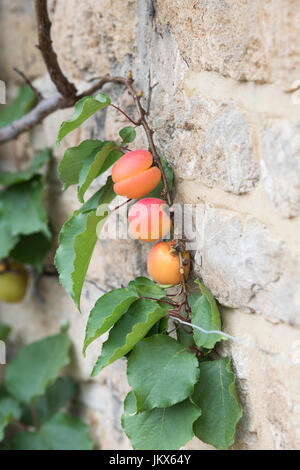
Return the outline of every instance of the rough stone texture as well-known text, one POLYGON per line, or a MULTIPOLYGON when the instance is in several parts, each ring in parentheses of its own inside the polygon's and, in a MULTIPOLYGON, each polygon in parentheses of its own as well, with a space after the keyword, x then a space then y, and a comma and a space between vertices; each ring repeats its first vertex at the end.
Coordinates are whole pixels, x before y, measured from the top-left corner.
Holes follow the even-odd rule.
POLYGON ((243 114, 235 111, 231 106, 229 109, 225 109, 213 122, 206 132, 203 153, 201 156, 205 165, 209 170, 211 179, 215 181, 222 181, 224 186, 224 190, 232 192, 236 194, 247 192, 253 188, 259 179, 259 175, 256 163, 253 157, 253 147, 250 139, 249 130, 249 126, 243 114), (211 168, 216 168, 216 173, 211 174, 211 168))
POLYGON ((278 209, 283 217, 290 217, 300 215, 300 123, 294 125, 286 120, 282 122, 276 122, 271 125, 266 126, 263 137, 264 153, 261 161, 262 177, 267 194, 278 209))
POLYGON ((197 70, 215 71, 238 80, 244 80, 260 82, 275 82, 280 84, 284 89, 288 89, 294 81, 299 79, 299 70, 300 64, 298 52, 299 44, 299 37, 297 30, 299 20, 297 13, 299 6, 297 0, 269 0, 262 2, 258 0, 228 0, 224 1, 214 0, 191 1, 187 0, 158 0, 156 8, 158 19, 158 27, 162 30, 169 28, 174 36, 184 59, 187 64, 197 70))
POLYGON ((72 77, 80 79, 84 78, 88 79, 109 72, 116 62, 122 62, 127 55, 132 55, 135 51, 135 25, 136 21, 134 0, 104 0, 97 2, 90 0, 81 2, 79 7, 77 0, 66 0, 53 2, 53 33, 54 43, 60 55, 61 64, 72 77))
POLYGON ((254 312, 261 313, 273 319, 283 320, 288 323, 300 325, 300 290, 299 286, 300 272, 300 267, 297 262, 292 260, 292 255, 286 251, 282 242, 271 237, 269 232, 263 225, 253 218, 239 219, 236 214, 209 208, 204 208, 197 219, 198 249, 195 256, 195 272, 202 277, 205 283, 223 305, 236 308, 247 308, 254 312))
MULTIPOLYGON (((224 307, 223 320, 225 331, 252 344, 227 342, 219 352, 232 354, 238 380, 239 397, 243 405, 244 417, 239 426, 234 449, 298 449, 300 444, 299 428, 300 288, 300 243, 299 136, 300 106, 286 90, 291 90, 294 80, 300 79, 299 24, 300 6, 298 0, 222 0, 106 0, 101 2, 65 0, 51 0, 54 43, 63 69, 81 89, 87 88, 89 78, 110 72, 124 76, 131 68, 146 99, 150 72, 152 83, 159 83, 153 91, 150 122, 155 131, 154 138, 160 151, 174 167, 176 178, 176 201, 198 205, 199 212, 188 232, 194 230, 196 237, 192 243, 194 276, 200 275, 224 307)), ((8 352, 12 356, 22 344, 56 332, 66 320, 70 320, 70 333, 73 343, 73 359, 69 371, 82 383, 78 409, 91 425, 96 448, 109 449, 130 449, 130 444, 119 426, 123 399, 128 390, 124 361, 115 362, 94 379, 90 378, 91 369, 99 354, 101 342, 97 341, 88 348, 86 360, 81 353, 85 326, 90 309, 105 290, 127 284, 134 276, 144 274, 148 245, 129 240, 116 241, 105 239, 98 240, 82 295, 82 316, 77 312, 71 300, 54 278, 44 278, 39 286, 44 302, 35 295, 33 280, 25 301, 20 306, 0 305, 0 319, 14 326, 8 352)), ((47 203, 55 234, 78 204, 75 187, 63 193, 57 177, 57 166, 66 147, 77 145, 85 138, 115 138, 126 121, 113 108, 99 113, 78 130, 68 136, 59 148, 54 147, 60 121, 70 118, 72 110, 62 110, 47 118, 41 127, 1 148, 1 169, 24 168, 34 153, 47 146, 53 147, 54 158, 48 177, 47 203)), ((10 71, 14 65, 24 69, 47 96, 54 91, 35 48, 33 1, 2 1, 0 7, 1 62, 0 78, 8 81, 8 96, 14 96, 19 78, 10 71)), ((106 86, 105 91, 133 117, 134 113, 130 96, 119 87, 106 86)), ((189 449, 212 449, 195 439, 185 446, 189 449)), ((139 129, 136 146, 143 147, 147 144, 139 129)), ((98 188, 102 180, 96 180, 88 191, 87 198, 98 188)), ((55 245, 47 261, 53 259, 55 245)))

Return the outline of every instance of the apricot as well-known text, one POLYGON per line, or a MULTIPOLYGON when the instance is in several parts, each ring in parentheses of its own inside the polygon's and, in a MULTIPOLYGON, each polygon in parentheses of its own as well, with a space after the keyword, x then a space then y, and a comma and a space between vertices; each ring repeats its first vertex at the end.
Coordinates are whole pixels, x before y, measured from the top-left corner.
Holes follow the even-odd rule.
POLYGON ((152 166, 153 160, 151 153, 145 150, 134 150, 136 151, 131 151, 121 157, 114 165, 112 169, 112 178, 114 183, 114 192, 121 196, 125 196, 131 199, 136 199, 144 196, 148 194, 157 186, 161 179, 161 173, 158 167, 152 166))
POLYGON ((170 231, 171 225, 171 219, 167 213, 168 207, 164 200, 157 198, 144 198, 133 204, 128 213, 129 225, 130 232, 133 237, 144 242, 153 242, 165 236, 170 231))
POLYGON ((5 266, 4 263, 0 263, 0 300, 5 302, 12 303, 17 303, 22 301, 25 295, 27 289, 28 281, 28 274, 26 270, 23 265, 14 261, 8 261, 5 266))
MULTIPOLYGON (((180 261, 178 252, 173 248, 175 241, 168 241, 170 242, 161 241, 154 245, 149 252, 147 265, 149 274, 153 280, 163 285, 168 285, 170 284, 175 285, 179 284, 181 279, 180 270, 180 261)), ((184 274, 185 278, 187 279, 190 267, 190 257, 188 252, 183 252, 184 274)))

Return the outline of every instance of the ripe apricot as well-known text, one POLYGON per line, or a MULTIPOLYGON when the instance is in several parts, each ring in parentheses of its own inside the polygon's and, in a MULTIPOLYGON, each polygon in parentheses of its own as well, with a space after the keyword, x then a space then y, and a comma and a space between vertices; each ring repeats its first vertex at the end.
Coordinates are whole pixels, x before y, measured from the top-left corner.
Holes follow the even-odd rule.
POLYGON ((130 232, 133 237, 139 240, 147 242, 155 241, 165 236, 170 231, 171 225, 171 221, 169 215, 167 214, 168 206, 164 200, 157 198, 144 198, 135 203, 130 209, 128 215, 130 232))
POLYGON ((157 186, 161 179, 161 173, 159 168, 151 166, 153 163, 153 158, 150 152, 143 150, 135 150, 123 155, 114 165, 112 169, 112 178, 114 183, 114 189, 115 193, 121 196, 125 196, 131 199, 136 199, 144 196, 148 194, 157 186))
POLYGON ((0 300, 5 302, 12 303, 17 303, 23 300, 26 292, 28 281, 28 274, 26 270, 23 265, 13 261, 8 261, 5 266, 2 262, 0 265, 1 270, 0 273, 0 300))
MULTIPOLYGON (((147 265, 149 274, 153 280, 163 285, 168 285, 170 284, 175 285, 179 284, 181 279, 180 272, 180 265, 179 254, 173 248, 175 241, 166 242, 162 241, 154 245, 149 252, 147 265)), ((184 268, 184 273, 186 279, 188 277, 190 266, 190 257, 188 252, 183 252, 184 268)))

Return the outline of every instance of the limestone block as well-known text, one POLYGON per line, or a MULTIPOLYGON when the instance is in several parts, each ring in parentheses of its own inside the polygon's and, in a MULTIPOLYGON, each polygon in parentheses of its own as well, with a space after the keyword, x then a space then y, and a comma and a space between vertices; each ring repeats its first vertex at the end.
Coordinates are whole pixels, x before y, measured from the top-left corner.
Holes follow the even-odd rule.
POLYGON ((300 4, 295 0, 271 0, 263 2, 256 0, 230 0, 225 2, 216 0, 205 0, 200 2, 187 0, 158 0, 156 9, 157 17, 157 25, 162 35, 168 27, 174 36, 183 57, 191 69, 198 70, 216 71, 225 76, 229 76, 237 80, 244 80, 260 82, 276 82, 285 89, 291 88, 293 82, 300 78, 300 60, 297 51, 299 47, 298 21, 300 4))
POLYGON ((134 37, 136 21, 134 0, 105 0, 97 3, 92 0, 81 2, 79 7, 77 0, 60 0, 54 3, 53 20, 53 36, 55 47, 59 52, 60 63, 69 76, 73 78, 90 78, 108 73, 116 62, 122 62, 127 54, 133 54, 135 49, 134 37))
POLYGON ((205 208, 197 221, 197 230, 199 234, 199 247, 195 257, 195 272, 203 278, 204 282, 223 305, 237 308, 246 307, 272 318, 294 324, 300 324, 300 301, 299 278, 300 272, 299 265, 285 249, 281 241, 272 237, 266 228, 259 222, 251 217, 241 221, 234 213, 209 208, 205 208))
POLYGON ((294 124, 286 120, 271 122, 265 128, 262 136, 264 148, 263 157, 261 161, 261 166, 262 178, 266 192, 273 203, 283 217, 292 217, 300 214, 300 123, 294 124))
POLYGON ((223 343, 222 355, 231 355, 237 376, 238 396, 243 408, 243 416, 237 428, 236 439, 233 449, 258 450, 276 450, 295 449, 299 448, 299 436, 300 409, 298 388, 300 381, 300 337, 299 330, 283 324, 274 325, 268 322, 262 317, 246 314, 241 310, 234 310, 224 309, 223 314, 224 329, 233 335, 251 344, 252 346, 230 341, 223 343))

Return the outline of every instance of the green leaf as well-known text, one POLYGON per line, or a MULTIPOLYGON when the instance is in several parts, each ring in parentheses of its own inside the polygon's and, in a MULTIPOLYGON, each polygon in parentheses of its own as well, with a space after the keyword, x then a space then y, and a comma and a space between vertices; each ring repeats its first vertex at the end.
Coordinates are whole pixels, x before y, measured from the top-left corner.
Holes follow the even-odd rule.
POLYGON ((101 354, 92 372, 92 376, 96 376, 103 368, 124 356, 142 339, 146 336, 147 333, 152 327, 156 323, 166 314, 166 310, 159 306, 156 301, 140 299, 133 303, 125 314, 114 326, 111 330, 108 339, 103 345, 101 354))
MULTIPOLYGON (((20 237, 17 235, 13 235, 11 232, 10 228, 6 226, 1 215, 1 205, 0 207, 0 259, 2 259, 8 256, 10 252, 18 242, 20 237)), ((1 197, 1 192, 0 194, 0 199, 1 197)))
POLYGON ((122 140, 121 146, 122 146, 128 143, 132 143, 135 139, 136 137, 136 133, 135 129, 131 126, 126 126, 126 127, 122 129, 119 133, 120 136, 122 140))
POLYGON ((183 400, 193 393, 194 385, 199 378, 198 362, 195 356, 188 352, 186 348, 178 344, 176 340, 168 336, 162 335, 154 335, 139 342, 129 356, 127 368, 128 381, 134 392, 136 399, 138 412, 149 410, 157 407, 162 408, 171 406, 183 400))
POLYGON ((57 145, 59 145, 62 139, 68 134, 72 131, 79 127, 84 122, 95 113, 105 107, 110 106, 110 100, 108 96, 103 93, 98 93, 95 97, 91 96, 84 97, 76 103, 73 116, 70 120, 63 122, 59 130, 57 141, 57 145))
MULTIPOLYGON (((166 160, 162 157, 161 156, 161 161, 168 183, 169 190, 171 191, 173 187, 174 177, 174 172, 172 168, 168 164, 166 160)), ((154 198, 158 198, 167 199, 161 195, 163 188, 163 184, 162 180, 161 180, 157 187, 150 193, 147 196, 147 198, 153 197, 154 198)))
MULTIPOLYGON (((35 408, 38 424, 41 425, 64 407, 69 401, 78 391, 78 384, 70 377, 59 377, 52 385, 48 387, 45 394, 36 398, 34 406, 35 408)), ((30 407, 28 405, 24 405, 22 417, 22 421, 29 425, 32 425, 32 416, 30 407)))
POLYGON ((35 176, 29 181, 11 186, 4 191, 0 192, 0 222, 8 228, 14 238, 19 235, 29 235, 34 233, 41 232, 47 237, 51 238, 51 234, 49 230, 47 216, 43 204, 44 188, 43 179, 39 176, 35 176))
POLYGON ((19 241, 14 248, 10 253, 10 257, 15 259, 23 264, 29 264, 33 266, 38 272, 42 271, 44 260, 52 245, 52 241, 47 235, 47 238, 42 232, 30 235, 22 236, 19 241))
POLYGON ((145 277, 139 277, 129 283, 128 286, 131 289, 135 292, 136 292, 138 296, 143 297, 151 297, 157 299, 161 299, 165 297, 165 291, 156 284, 151 280, 145 277))
POLYGON ((17 435, 12 440, 10 448, 13 450, 92 450, 93 444, 89 432, 90 432, 89 428, 84 422, 79 419, 63 413, 59 413, 46 422, 38 432, 25 432, 17 435))
POLYGON ((91 311, 87 324, 83 351, 84 355, 89 344, 98 338, 112 327, 124 314, 128 309, 132 303, 136 301, 138 297, 133 291, 128 288, 121 288, 109 292, 100 297, 91 311))
POLYGON ((52 384, 57 378, 61 369, 69 363, 69 351, 71 343, 65 332, 60 334, 46 338, 23 347, 15 359, 10 362, 6 368, 5 383, 5 387, 11 395, 21 402, 32 403, 35 398, 45 393, 46 388, 52 384))
POLYGON ((193 400, 202 409, 202 414, 193 427, 198 438, 204 442, 212 445, 219 449, 227 449, 233 444, 236 425, 242 414, 237 398, 235 382, 235 377, 232 371, 230 358, 223 358, 220 360, 200 363, 200 382, 196 384, 193 396, 193 400))
POLYGON ((57 268, 60 275, 60 281, 62 285, 71 296, 80 311, 80 300, 83 283, 98 236, 109 213, 108 204, 114 199, 115 195, 111 178, 109 177, 104 187, 101 188, 98 193, 98 199, 89 200, 80 210, 74 212, 74 214, 64 225, 60 233, 59 240, 59 246, 56 253, 55 262, 57 268), (100 214, 98 208, 97 212, 93 207, 96 202, 101 203, 102 210, 100 214))
POLYGON ((19 419, 21 415, 21 408, 17 400, 9 395, 2 387, 0 390, 0 442, 4 436, 4 430, 7 425, 14 419, 19 419))
POLYGON ((8 325, 2 324, 0 324, 0 340, 6 342, 10 334, 12 328, 8 325))
MULTIPOLYGON (((199 285, 202 294, 196 298, 194 293, 194 301, 190 303, 192 311, 192 323, 204 329, 209 330, 221 330, 221 319, 219 310, 216 301, 210 291, 201 284, 199 280, 194 281, 199 285)), ((197 346, 209 349, 214 348, 215 344, 225 338, 217 334, 206 334, 194 328, 194 339, 197 346)))
POLYGON ((107 179, 106 184, 99 189, 84 205, 82 205, 80 209, 74 212, 74 215, 77 215, 81 213, 86 213, 97 209, 103 202, 109 204, 116 196, 113 190, 114 184, 110 175, 107 179))
POLYGON ((115 142, 104 142, 100 149, 95 149, 91 154, 91 155, 84 160, 79 176, 78 187, 78 198, 80 202, 84 203, 84 195, 86 191, 89 187, 92 182, 100 173, 103 165, 106 159, 115 146, 115 142))
POLYGON ((58 174, 60 179, 64 185, 64 189, 66 189, 70 186, 78 184, 80 171, 86 158, 88 158, 96 149, 100 149, 103 143, 98 140, 84 140, 79 146, 68 148, 65 152, 63 157, 58 167, 58 174))
POLYGON ((28 85, 24 85, 20 87, 20 88, 17 96, 11 105, 7 106, 1 108, 0 113, 0 128, 6 126, 19 119, 29 111, 33 108, 36 102, 36 96, 32 89, 28 85))
POLYGON ((97 239, 97 225, 106 217, 97 217, 96 211, 92 211, 85 213, 80 213, 72 216, 64 225, 60 233, 59 240, 59 245, 55 259, 55 264, 58 270, 60 282, 73 299, 78 309, 80 310, 80 300, 82 288, 90 261, 97 239))
POLYGON ((51 149, 46 149, 36 155, 33 161, 27 170, 16 172, 0 172, 0 185, 7 186, 30 180, 38 171, 42 166, 49 162, 51 155, 51 149))
POLYGON ((188 399, 171 407, 165 408, 161 408, 136 414, 136 406, 134 394, 131 391, 127 396, 124 403, 124 413, 122 417, 122 427, 135 450, 178 450, 194 437, 193 429, 193 424, 201 414, 201 410, 192 404, 188 399))

